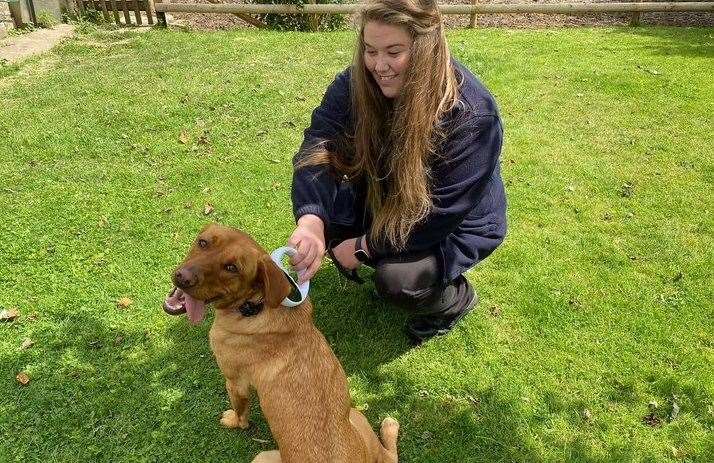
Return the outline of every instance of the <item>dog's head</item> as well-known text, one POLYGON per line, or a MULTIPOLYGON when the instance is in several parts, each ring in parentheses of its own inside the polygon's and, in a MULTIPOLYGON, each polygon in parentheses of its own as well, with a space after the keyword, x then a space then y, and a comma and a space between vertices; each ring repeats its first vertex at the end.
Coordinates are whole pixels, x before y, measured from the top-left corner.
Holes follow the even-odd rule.
POLYGON ((175 271, 172 278, 175 287, 164 303, 164 310, 168 313, 174 315, 185 313, 193 324, 199 324, 205 315, 205 305, 213 303, 217 309, 237 309, 242 307, 261 304, 266 308, 278 307, 291 290, 291 285, 283 272, 272 260, 265 250, 260 247, 251 237, 242 231, 211 223, 200 232, 184 262, 175 271))

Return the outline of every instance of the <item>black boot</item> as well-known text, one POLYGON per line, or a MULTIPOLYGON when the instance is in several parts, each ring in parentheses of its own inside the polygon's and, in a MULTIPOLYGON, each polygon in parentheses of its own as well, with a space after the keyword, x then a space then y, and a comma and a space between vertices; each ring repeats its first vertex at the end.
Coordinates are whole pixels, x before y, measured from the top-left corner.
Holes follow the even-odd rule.
POLYGON ((455 287, 454 305, 446 310, 442 312, 420 315, 411 318, 407 323, 406 330, 413 344, 418 345, 435 336, 439 336, 444 335, 451 331, 457 323, 477 305, 478 301, 478 296, 472 286, 464 276, 462 274, 453 281, 451 286, 455 287))

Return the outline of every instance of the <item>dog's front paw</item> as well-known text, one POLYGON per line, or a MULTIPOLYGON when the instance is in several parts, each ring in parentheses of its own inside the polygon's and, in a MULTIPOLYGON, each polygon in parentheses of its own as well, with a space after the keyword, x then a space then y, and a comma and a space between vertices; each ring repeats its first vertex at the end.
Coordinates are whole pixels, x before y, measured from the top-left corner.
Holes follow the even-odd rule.
POLYGON ((220 422, 223 426, 231 429, 238 428, 245 429, 249 427, 249 423, 246 417, 239 416, 232 408, 223 412, 220 422))

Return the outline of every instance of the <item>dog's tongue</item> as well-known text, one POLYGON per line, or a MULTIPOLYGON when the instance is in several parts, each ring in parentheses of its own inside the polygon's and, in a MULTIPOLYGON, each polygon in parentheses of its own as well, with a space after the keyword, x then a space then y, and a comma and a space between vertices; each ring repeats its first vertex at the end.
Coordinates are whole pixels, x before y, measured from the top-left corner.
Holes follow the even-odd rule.
POLYGON ((184 299, 187 316, 190 322, 195 325, 199 324, 202 320, 204 316, 205 310, 205 304, 203 301, 196 299, 192 297, 186 293, 184 293, 184 299))

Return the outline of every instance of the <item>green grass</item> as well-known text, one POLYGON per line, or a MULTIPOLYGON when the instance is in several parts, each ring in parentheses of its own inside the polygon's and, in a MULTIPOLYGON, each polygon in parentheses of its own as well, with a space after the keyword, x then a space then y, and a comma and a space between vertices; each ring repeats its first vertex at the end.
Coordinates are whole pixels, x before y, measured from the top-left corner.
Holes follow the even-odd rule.
MULTIPOLYGON (((502 166, 509 199, 510 232, 502 248, 469 275, 481 295, 481 304, 451 335, 410 350, 401 329, 404 315, 370 299, 370 288, 341 283, 335 268, 326 265, 312 283, 317 323, 345 366, 354 400, 375 426, 385 414, 400 420, 402 462, 714 461, 714 210, 714 119, 714 40, 711 29, 630 28, 604 29, 455 31, 448 34, 454 54, 482 78, 499 100, 507 130, 502 166), (642 423, 654 399, 659 427, 642 423), (680 413, 670 420, 674 402, 680 413)), ((203 33, 155 30, 148 33, 100 32, 68 42, 48 55, 0 70, 0 203, 0 308, 19 308, 20 319, 0 326, 0 462, 108 461, 241 462, 275 446, 258 406, 253 405, 250 431, 222 430, 217 419, 229 403, 207 342, 208 321, 198 328, 164 314, 160 307, 171 286, 169 275, 202 225, 210 220, 241 227, 269 249, 283 244, 291 232, 290 159, 326 86, 350 60, 352 33, 299 34, 248 31, 203 33), (25 371, 32 381, 23 388, 14 377, 25 371), (124 310, 115 304, 123 296, 134 302, 124 310), (26 337, 36 344, 27 350, 19 348, 26 337), (202 212, 208 202, 216 209, 209 217, 202 212)))

